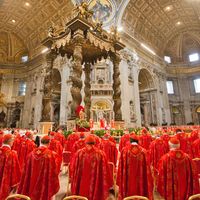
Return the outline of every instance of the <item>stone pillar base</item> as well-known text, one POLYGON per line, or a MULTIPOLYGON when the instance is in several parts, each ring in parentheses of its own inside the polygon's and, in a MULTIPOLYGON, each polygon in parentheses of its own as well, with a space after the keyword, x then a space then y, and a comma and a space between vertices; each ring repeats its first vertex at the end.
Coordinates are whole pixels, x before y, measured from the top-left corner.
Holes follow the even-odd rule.
POLYGON ((123 121, 115 121, 114 124, 114 126, 116 130, 119 129, 124 129, 125 125, 125 122, 123 121))
POLYGON ((48 134, 49 131, 52 131, 53 126, 54 122, 40 122, 40 133, 43 134, 48 134))
POLYGON ((70 130, 74 130, 76 127, 75 120, 67 120, 67 130, 69 131, 70 130))

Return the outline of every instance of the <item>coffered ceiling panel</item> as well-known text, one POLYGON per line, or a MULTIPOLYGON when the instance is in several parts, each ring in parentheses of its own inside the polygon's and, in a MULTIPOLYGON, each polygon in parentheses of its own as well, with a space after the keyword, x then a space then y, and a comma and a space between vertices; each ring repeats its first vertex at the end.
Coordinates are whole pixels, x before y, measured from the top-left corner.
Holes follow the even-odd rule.
MULTIPOLYGON (((170 54, 175 54, 177 57, 177 52, 183 52, 188 51, 185 49, 180 51, 181 47, 187 48, 189 46, 182 43, 188 40, 180 40, 180 35, 187 33, 187 38, 191 36, 191 41, 196 41, 195 43, 199 42, 200 20, 200 0, 139 0, 130 0, 130 1, 123 15, 122 24, 126 31, 137 39, 148 44, 158 53, 163 56, 167 52, 170 54), (173 45, 173 48, 169 47, 169 45, 173 45), (195 33, 195 37, 193 36, 195 33)), ((185 57, 182 54, 181 57, 185 57)), ((179 59, 180 61, 180 54, 179 59)))
POLYGON ((20 0, 0 0, 0 32, 3 31, 12 32, 18 35, 24 42, 29 50, 30 51, 34 51, 34 49, 40 45, 41 40, 47 36, 47 32, 48 28, 51 24, 53 22, 57 24, 62 23, 66 18, 69 14, 73 7, 71 0, 26 0, 28 1, 20 0))

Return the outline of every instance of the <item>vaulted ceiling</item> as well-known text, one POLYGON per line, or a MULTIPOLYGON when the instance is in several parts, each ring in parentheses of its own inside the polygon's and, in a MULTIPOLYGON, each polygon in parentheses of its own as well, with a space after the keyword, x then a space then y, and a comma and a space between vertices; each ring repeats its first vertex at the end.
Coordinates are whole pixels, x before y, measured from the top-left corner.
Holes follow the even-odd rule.
POLYGON ((187 48, 189 48, 188 52, 194 51, 200 48, 200 0, 130 0, 128 5, 124 12, 122 20, 122 24, 127 32, 134 37, 140 41, 145 42, 159 54, 162 56, 167 54, 172 57, 174 62, 183 62, 186 58, 184 57, 187 51, 187 48))
MULTIPOLYGON (((200 0, 130 0, 123 14, 122 21, 122 25, 125 31, 140 41, 147 44, 161 56, 168 55, 172 57, 172 61, 177 62, 186 62, 188 54, 196 51, 200 51, 200 0)), ((4 32, 12 33, 13 38, 19 38, 24 45, 24 49, 28 50, 30 55, 34 56, 41 47, 41 41, 46 38, 48 29, 52 22, 59 25, 64 23, 72 10, 74 6, 72 2, 77 0, 0 0, 0 31, 5 36, 4 32)), ((118 6, 122 0, 114 0, 118 6)), ((122 3, 123 3, 129 0, 123 0, 122 3)))
MULTIPOLYGON (((12 32, 22 39, 29 50, 30 51, 34 51, 35 49, 46 36, 47 38, 47 31, 52 22, 58 24, 63 22, 73 7, 73 4, 71 0, 26 0, 28 1, 20 0, 0 0, 0 31, 8 32, 12 32)), ((33 53, 35 52, 30 52, 33 53)))

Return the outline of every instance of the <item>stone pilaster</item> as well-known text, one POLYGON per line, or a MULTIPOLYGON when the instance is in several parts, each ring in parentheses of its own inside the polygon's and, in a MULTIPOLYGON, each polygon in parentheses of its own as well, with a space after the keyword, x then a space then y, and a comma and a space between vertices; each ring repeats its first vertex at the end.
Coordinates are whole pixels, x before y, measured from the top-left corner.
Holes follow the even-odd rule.
MULTIPOLYGON (((65 63, 63 63, 61 71, 61 91, 60 108, 60 125, 65 125, 67 120, 67 114, 69 114, 65 111, 67 111, 66 107, 67 109, 67 98, 69 94, 68 95, 67 89, 67 82, 70 64, 69 62, 65 61, 65 63)), ((67 59, 66 57, 65 59, 67 59)))
POLYGON ((141 115, 140 100, 139 85, 139 79, 138 81, 139 75, 139 68, 140 67, 137 66, 133 67, 133 72, 134 86, 133 84, 134 98, 135 107, 136 121, 137 119, 136 124, 137 126, 141 126, 141 115))

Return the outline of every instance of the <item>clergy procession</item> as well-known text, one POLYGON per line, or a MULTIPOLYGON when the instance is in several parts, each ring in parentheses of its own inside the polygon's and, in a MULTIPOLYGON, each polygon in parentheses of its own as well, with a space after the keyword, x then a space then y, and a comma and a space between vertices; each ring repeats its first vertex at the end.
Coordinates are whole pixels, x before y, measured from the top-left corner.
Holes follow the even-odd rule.
POLYGON ((154 132, 147 128, 142 128, 137 132, 129 132, 125 129, 123 136, 118 140, 111 135, 109 130, 101 139, 92 132, 74 132, 65 137, 62 129, 55 131, 49 131, 49 135, 41 135, 36 131, 21 129, 2 129, 0 133, 0 199, 3 200, 7 199, 9 195, 18 194, 25 195, 32 200, 40 200, 63 199, 67 196, 74 195, 85 197, 89 200, 122 200, 130 196, 142 196, 148 198, 149 200, 158 199, 155 195, 156 192, 161 199, 170 200, 187 200, 193 195, 200 193, 199 181, 200 169, 200 127, 167 127, 154 129, 154 132), (68 185, 65 185, 66 191, 65 195, 61 198, 55 198, 60 188, 59 178, 60 174, 66 172, 65 177, 68 181, 68 185), (38 135, 41 140, 38 145, 38 135), (67 172, 63 169, 67 167, 67 172))

